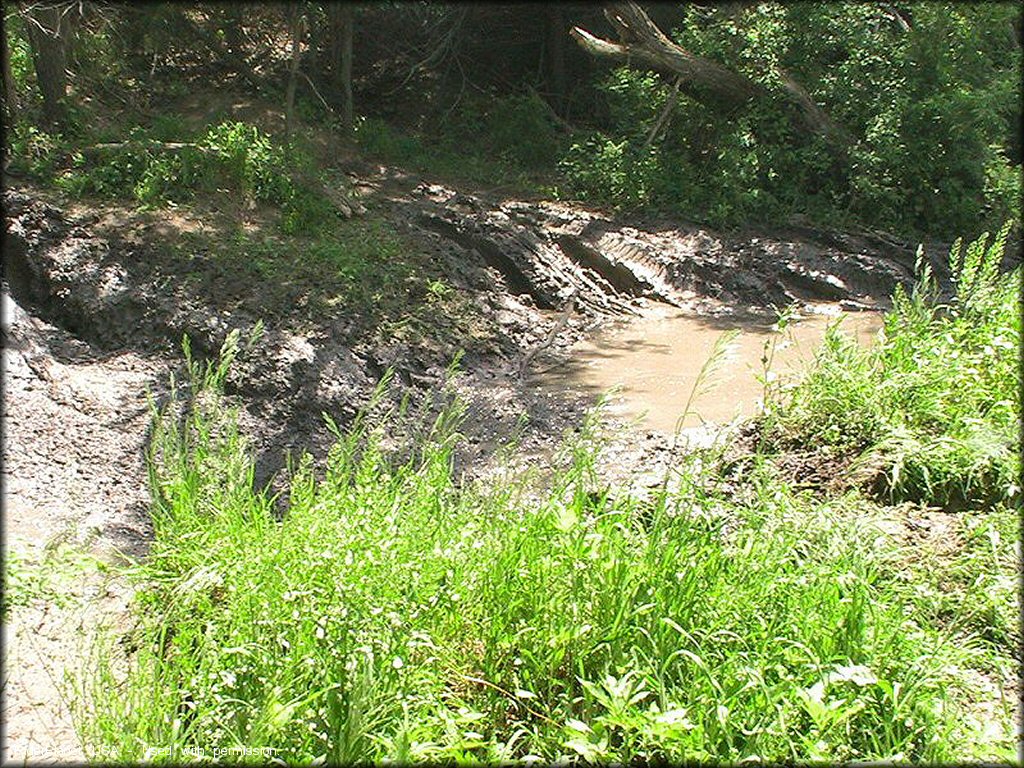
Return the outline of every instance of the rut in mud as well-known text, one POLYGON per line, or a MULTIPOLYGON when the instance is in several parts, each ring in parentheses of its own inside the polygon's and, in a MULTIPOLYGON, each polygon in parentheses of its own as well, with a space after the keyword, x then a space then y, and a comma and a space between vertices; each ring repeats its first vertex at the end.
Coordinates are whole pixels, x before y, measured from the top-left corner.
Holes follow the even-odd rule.
MULTIPOLYGON (((392 395, 397 399, 406 387, 427 391, 437 386, 459 346, 467 352, 457 390, 469 403, 467 466, 488 452, 527 413, 530 419, 523 437, 526 448, 554 440, 579 417, 591 395, 566 393, 563 399, 536 390, 515 376, 525 355, 535 368, 548 365, 570 345, 618 317, 643 314, 653 300, 699 315, 772 317, 775 308, 826 300, 847 308, 879 308, 897 285, 909 285, 913 278, 914 248, 876 235, 802 231, 721 234, 702 228, 650 221, 640 226, 566 204, 490 200, 426 183, 398 183, 383 176, 369 180, 368 204, 438 261, 451 285, 471 298, 498 330, 498 344, 487 347, 453 337, 447 347, 425 349, 399 341, 368 343, 344 316, 310 317, 284 311, 268 321, 257 353, 239 361, 229 379, 229 390, 244 407, 243 423, 253 437, 260 458, 258 483, 269 482, 283 466, 285 452, 309 449, 320 456, 330 440, 320 413, 329 413, 343 424, 358 411, 387 367, 397 370, 392 395), (548 349, 541 349, 570 296, 577 309, 548 349)), ((137 382, 163 398, 167 372, 181 368, 179 342, 187 334, 198 356, 213 356, 230 329, 252 330, 271 301, 266 284, 229 271, 200 253, 185 259, 156 247, 163 230, 154 224, 96 234, 98 216, 73 218, 28 189, 6 191, 5 292, 26 314, 16 313, 5 333, 8 344, 42 360, 61 354, 48 335, 24 319, 32 316, 72 340, 78 359, 101 365, 132 353, 144 361, 151 375, 137 382)), ((136 496, 143 480, 140 464, 129 474, 136 496)), ((13 422, 34 417, 13 406, 9 417, 13 422)), ((138 391, 133 413, 145 403, 145 392, 138 391)), ((942 277, 943 259, 933 257, 933 267, 942 277)), ((132 440, 141 451, 143 434, 132 440)))

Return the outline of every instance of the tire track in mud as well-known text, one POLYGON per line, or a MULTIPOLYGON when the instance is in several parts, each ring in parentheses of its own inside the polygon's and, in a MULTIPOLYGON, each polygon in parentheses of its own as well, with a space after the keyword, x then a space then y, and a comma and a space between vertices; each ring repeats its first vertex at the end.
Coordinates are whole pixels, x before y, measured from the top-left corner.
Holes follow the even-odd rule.
MULTIPOLYGON (((642 226, 627 225, 611 216, 560 203, 512 201, 493 203, 434 184, 423 184, 390 200, 396 216, 441 235, 465 259, 476 260, 499 271, 509 292, 527 294, 540 309, 560 308, 568 295, 575 295, 582 312, 595 317, 640 313, 645 298, 700 312, 727 313, 738 310, 768 313, 794 303, 834 301, 849 309, 883 309, 898 284, 908 288, 914 280, 916 257, 914 244, 874 233, 843 233, 803 228, 727 233, 669 222, 652 222, 642 226)), ((944 244, 931 243, 924 252, 940 282, 948 283, 944 244)))

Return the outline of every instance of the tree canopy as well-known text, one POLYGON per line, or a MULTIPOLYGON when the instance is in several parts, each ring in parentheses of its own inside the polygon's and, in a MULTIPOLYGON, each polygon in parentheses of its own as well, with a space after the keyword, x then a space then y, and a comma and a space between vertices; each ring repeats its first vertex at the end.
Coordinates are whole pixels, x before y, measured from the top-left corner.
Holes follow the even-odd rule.
POLYGON ((544 178, 543 188, 557 195, 726 224, 754 221, 827 221, 938 235, 970 233, 1019 216, 1021 175, 1021 7, 1012 3, 970 4, 896 1, 889 3, 584 4, 511 5, 410 3, 152 4, 41 2, 8 5, 5 15, 4 99, 14 156, 29 127, 69 137, 90 124, 88 113, 106 106, 145 116, 170 94, 211 83, 274 97, 304 118, 328 121, 374 150, 438 144, 544 178))

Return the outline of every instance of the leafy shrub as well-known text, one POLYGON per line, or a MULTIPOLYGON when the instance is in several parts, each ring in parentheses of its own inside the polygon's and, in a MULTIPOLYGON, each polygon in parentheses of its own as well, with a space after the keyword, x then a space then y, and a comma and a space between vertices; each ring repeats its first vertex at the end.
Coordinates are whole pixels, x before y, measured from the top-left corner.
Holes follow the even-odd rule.
MULTIPOLYGON (((223 190, 238 192, 245 199, 277 205, 282 209, 281 227, 286 233, 313 232, 338 219, 335 207, 322 193, 296 181, 297 171, 309 169, 309 155, 296 147, 282 147, 255 126, 239 122, 224 122, 212 127, 194 143, 171 149, 154 138, 154 134, 179 139, 182 128, 180 120, 166 119, 149 130, 138 127, 131 130, 126 141, 87 157, 81 152, 71 152, 69 166, 56 179, 57 186, 68 194, 131 198, 145 204, 158 205, 170 199, 188 200, 198 192, 213 193, 223 190)), ((37 176, 52 174, 67 158, 68 149, 61 140, 30 127, 16 141, 16 155, 37 176)))
POLYGON ((443 129, 443 140, 453 148, 467 148, 479 155, 499 158, 513 166, 529 169, 548 167, 557 159, 563 140, 552 120, 548 108, 538 95, 532 93, 500 97, 465 98, 458 111, 443 129))
POLYGON ((991 148, 992 156, 985 168, 985 197, 986 203, 985 216, 986 220, 998 219, 1022 221, 1021 213, 1022 195, 1022 178, 1024 174, 1021 164, 1012 165, 1002 153, 991 148))
POLYGON ((28 124, 18 124, 11 130, 11 168, 42 178, 52 177, 67 152, 67 145, 62 135, 58 133, 50 133, 28 124))
POLYGON ((194 164, 192 168, 185 168, 206 189, 220 185, 242 192, 246 197, 272 203, 284 203, 293 193, 293 185, 288 173, 288 163, 285 151, 273 143, 270 137, 255 126, 239 122, 225 122, 212 127, 198 143, 199 154, 186 155, 194 164))
POLYGON ((322 194, 303 187, 293 186, 282 205, 281 229, 285 234, 294 235, 303 233, 310 234, 321 233, 325 228, 337 225, 339 220, 338 211, 332 202, 322 194))
POLYGON ((34 69, 31 58, 31 49, 24 28, 24 22, 20 16, 12 13, 4 19, 3 33, 7 40, 7 48, 10 58, 10 67, 14 80, 14 86, 21 99, 27 93, 30 82, 34 80, 34 69))
POLYGON ((601 134, 594 134, 572 145, 560 165, 567 179, 571 192, 587 199, 606 202, 633 208, 652 203, 660 171, 659 156, 653 151, 642 153, 625 140, 617 142, 601 134))
POLYGON ((1020 49, 1005 32, 1016 12, 1007 5, 930 5, 902 11, 864 4, 796 3, 738 7, 689 5, 679 13, 673 36, 684 48, 744 74, 765 90, 745 104, 719 110, 681 94, 660 137, 652 143, 649 158, 642 150, 669 94, 668 80, 621 67, 597 83, 597 130, 568 148, 561 158, 569 192, 595 201, 680 211, 720 223, 771 221, 797 214, 941 236, 996 227, 1019 210, 1020 49), (852 139, 848 144, 811 134, 794 121, 795 109, 774 73, 777 67, 789 73, 852 139), (894 14, 905 12, 914 22, 905 29, 894 14))
POLYGON ((401 133, 393 129, 385 121, 374 118, 364 118, 358 122, 355 131, 356 140, 368 153, 382 157, 398 163, 411 162, 423 156, 426 150, 419 138, 401 133))

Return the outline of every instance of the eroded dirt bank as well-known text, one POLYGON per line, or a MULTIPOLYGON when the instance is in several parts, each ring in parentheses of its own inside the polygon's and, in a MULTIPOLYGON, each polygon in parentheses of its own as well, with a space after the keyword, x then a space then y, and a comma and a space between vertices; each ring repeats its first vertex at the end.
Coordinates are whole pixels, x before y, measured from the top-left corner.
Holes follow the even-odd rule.
MULTIPOLYGON (((516 433, 526 453, 544 451, 578 424, 593 394, 538 390, 524 374, 557 361, 572 343, 621 318, 643 314, 654 300, 711 319, 730 315, 771 316, 774 307, 828 301, 849 309, 879 308, 898 284, 911 284, 915 245, 872 234, 845 234, 806 229, 725 234, 679 223, 626 221, 569 205, 471 196, 381 168, 355 179, 368 207, 426 254, 452 288, 474 309, 474 323, 488 331, 472 338, 435 334, 427 340, 390 336, 343 312, 316 313, 282 300, 274 285, 218 260, 210 251, 165 248, 168 241, 206 225, 197 214, 164 211, 144 215, 114 207, 72 210, 34 188, 8 188, 5 194, 3 314, 5 531, 8 550, 30 559, 66 540, 107 556, 117 551, 143 555, 150 533, 144 456, 150 420, 149 398, 165 401, 171 372, 182 373, 181 337, 187 334, 198 357, 213 356, 231 328, 248 332, 261 320, 266 326, 257 350, 240 358, 229 379, 229 391, 242 408, 243 424, 258 454, 258 482, 281 487, 285 453, 306 450, 321 458, 331 439, 320 414, 326 412, 343 424, 355 415, 387 368, 397 371, 388 395, 395 401, 412 388, 428 405, 457 349, 465 349, 461 372, 452 384, 468 405, 461 469, 480 472, 497 446, 516 433)), ((74 735, 57 693, 66 646, 61 639, 71 615, 40 608, 21 613, 7 633, 10 677, 5 683, 6 759, 74 758, 74 735), (10 643, 29 635, 37 640, 12 650, 10 643)), ((644 468, 653 479, 671 459, 670 439, 663 433, 646 430, 615 446, 611 463, 621 469, 644 468)), ((944 277, 944 247, 927 249, 939 277, 944 277)))
MULTIPOLYGON (((251 331, 260 320, 266 325, 257 350, 236 362, 228 387, 243 408, 243 420, 259 455, 257 482, 279 481, 285 453, 306 450, 322 456, 330 438, 320 414, 327 413, 343 424, 357 412, 387 368, 397 371, 389 394, 396 400, 410 388, 424 394, 437 389, 458 349, 466 351, 455 387, 468 403, 466 468, 472 468, 527 417, 520 430, 526 450, 539 450, 576 424, 594 395, 538 391, 523 375, 560 359, 571 344, 623 318, 643 314, 654 300, 709 319, 740 315, 765 319, 782 307, 827 301, 849 309, 882 307, 897 285, 913 281, 914 246, 878 236, 809 230, 725 233, 665 222, 630 222, 565 204, 485 199, 381 170, 361 177, 358 187, 377 214, 427 254, 490 332, 473 338, 435 336, 426 341, 376 333, 345 312, 314 313, 283 301, 269 282, 226 264, 208 252, 166 248, 167 241, 204 226, 200 216, 165 211, 143 215, 116 208, 69 209, 31 188, 9 188, 5 194, 4 285, 4 361, 6 369, 4 468, 10 533, 36 539, 61 533, 137 551, 147 538, 144 448, 149 420, 148 396, 165 401, 169 374, 182 372, 181 338, 187 334, 197 357, 212 357, 232 328, 251 331)), ((927 251, 940 278, 945 274, 944 248, 934 245, 927 251)))

